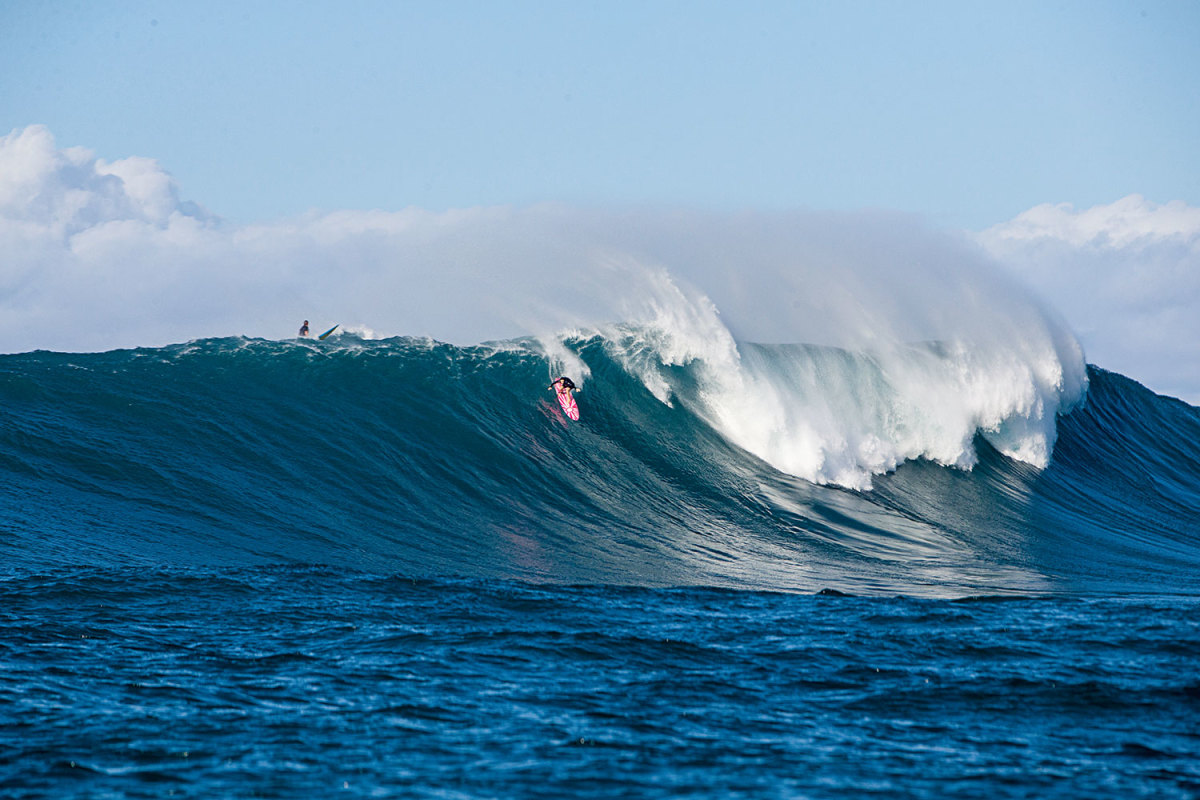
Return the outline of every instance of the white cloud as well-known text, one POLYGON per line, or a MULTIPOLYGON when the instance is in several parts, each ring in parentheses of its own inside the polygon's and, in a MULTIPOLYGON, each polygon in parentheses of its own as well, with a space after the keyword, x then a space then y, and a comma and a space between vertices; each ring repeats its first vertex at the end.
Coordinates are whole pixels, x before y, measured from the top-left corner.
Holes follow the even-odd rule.
POLYGON ((30 126, 0 139, 0 351, 16 352, 34 349, 91 350, 162 344, 209 336, 244 335, 278 338, 294 335, 300 320, 378 330, 383 335, 413 334, 466 343, 527 333, 541 317, 556 315, 577 284, 570 276, 587 258, 571 251, 553 213, 522 213, 502 208, 462 210, 436 214, 414 209, 396 212, 344 211, 247 226, 230 225, 181 200, 175 181, 156 161, 138 156, 109 162, 82 148, 59 149, 45 126, 30 126))
POLYGON ((1039 205, 1019 215, 1011 221, 997 225, 985 232, 985 238, 1027 242, 1054 239, 1079 247, 1085 246, 1126 248, 1171 238, 1194 239, 1200 228, 1200 210, 1179 201, 1161 205, 1150 202, 1140 195, 1134 194, 1109 204, 1078 211, 1069 203, 1039 205))
POLYGON ((56 236, 68 236, 99 224, 121 220, 134 220, 165 227, 174 213, 203 218, 203 213, 193 204, 180 204, 174 180, 152 159, 135 157, 109 162, 97 158, 85 148, 57 149, 53 136, 44 126, 35 125, 0 138, 0 216, 6 223, 29 222, 56 236))
POLYGON ((1057 307, 1081 338, 1090 362, 1136 379, 1156 391, 1200 405, 1200 209, 1178 202, 1159 205, 1136 194, 1109 204, 1078 211, 1068 204, 1038 206, 979 234, 977 240, 1057 307))

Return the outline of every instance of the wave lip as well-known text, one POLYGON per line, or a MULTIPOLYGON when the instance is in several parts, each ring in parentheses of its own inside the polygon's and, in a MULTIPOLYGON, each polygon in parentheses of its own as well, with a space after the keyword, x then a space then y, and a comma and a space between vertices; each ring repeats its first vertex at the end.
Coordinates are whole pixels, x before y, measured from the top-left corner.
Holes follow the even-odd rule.
POLYGON ((1086 381, 1068 373, 1071 368, 1052 357, 1042 364, 1024 363, 1006 353, 973 351, 962 345, 936 344, 860 354, 831 347, 742 345, 739 374, 732 379, 719 379, 698 387, 691 399, 704 417, 735 443, 779 469, 812 482, 861 489, 870 489, 873 477, 892 471, 907 460, 924 459, 968 470, 978 462, 973 440, 979 434, 1004 454, 1042 468, 1049 463, 1056 435, 1056 416, 1070 411, 1084 396, 1086 381))
MULTIPOLYGON (((762 344, 739 340, 716 301, 664 269, 640 269, 637 264, 622 266, 641 279, 637 302, 623 308, 632 323, 596 329, 612 355, 662 403, 681 402, 732 442, 778 469, 812 482, 867 490, 874 476, 887 473, 906 461, 921 458, 967 470, 977 462, 973 441, 978 433, 1004 454, 1044 469, 1052 458, 1057 419, 1083 401, 1088 383, 1083 349, 1060 321, 1018 290, 997 291, 996 305, 984 304, 969 321, 955 314, 929 325, 905 319, 906 329, 946 330, 945 337, 915 341, 900 338, 897 324, 872 325, 870 335, 846 335, 849 345, 762 344)), ((864 313, 862 304, 853 304, 848 316, 864 313)), ((855 328, 842 317, 840 331, 855 328)))

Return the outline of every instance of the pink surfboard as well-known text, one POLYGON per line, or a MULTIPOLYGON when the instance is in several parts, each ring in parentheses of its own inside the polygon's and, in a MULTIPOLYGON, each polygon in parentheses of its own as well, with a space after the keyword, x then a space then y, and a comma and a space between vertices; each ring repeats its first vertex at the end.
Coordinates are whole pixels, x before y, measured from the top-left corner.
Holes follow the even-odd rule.
POLYGON ((558 400, 563 410, 570 419, 575 420, 579 420, 579 410, 576 402, 572 395, 571 390, 564 388, 560 383, 555 387, 558 400))

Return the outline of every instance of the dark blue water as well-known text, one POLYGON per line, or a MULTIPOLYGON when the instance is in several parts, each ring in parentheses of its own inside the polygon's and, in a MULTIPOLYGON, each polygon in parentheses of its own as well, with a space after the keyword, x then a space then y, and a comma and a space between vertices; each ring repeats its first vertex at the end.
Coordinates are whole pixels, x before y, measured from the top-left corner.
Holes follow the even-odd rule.
POLYGON ((1176 598, 1048 598, 936 600, 794 595, 725 590, 531 586, 527 584, 417 580, 324 569, 63 571, 6 580, 0 587, 3 726, 0 775, 7 797, 315 796, 476 797, 1195 797, 1200 791, 1200 636, 1198 600, 1176 598))
POLYGON ((0 357, 0 789, 2 797, 618 797, 1200 797, 1200 411, 1093 368, 1087 402, 1059 419, 1054 458, 1044 471, 1000 455, 980 436, 972 471, 910 461, 863 492, 812 484, 782 473, 730 444, 683 405, 659 403, 594 341, 576 343, 590 370, 577 425, 562 420, 546 390, 546 359, 523 347, 465 349, 408 340, 320 345, 220 340, 162 349, 83 355, 38 353, 0 357))
POLYGON ((342 790, 352 796, 485 796, 497 798, 559 798, 563 796, 820 796, 827 799, 860 796, 1044 796, 1194 798, 1200 791, 1200 675, 1200 607, 1195 599, 970 599, 957 601, 792 595, 709 589, 565 588, 494 582, 425 581, 292 566, 288 569, 76 571, 8 579, 1 585, 5 796, 324 796, 342 790))

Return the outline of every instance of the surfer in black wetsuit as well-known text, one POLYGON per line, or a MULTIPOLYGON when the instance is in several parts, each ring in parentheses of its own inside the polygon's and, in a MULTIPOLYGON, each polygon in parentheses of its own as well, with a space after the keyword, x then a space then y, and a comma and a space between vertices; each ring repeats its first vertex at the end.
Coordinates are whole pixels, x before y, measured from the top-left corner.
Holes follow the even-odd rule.
POLYGON ((552 382, 549 388, 555 390, 558 401, 567 417, 573 420, 579 420, 579 411, 573 396, 573 392, 578 390, 573 381, 564 375, 552 382))
POLYGON ((309 337, 309 321, 305 319, 299 331, 299 337, 309 337))

